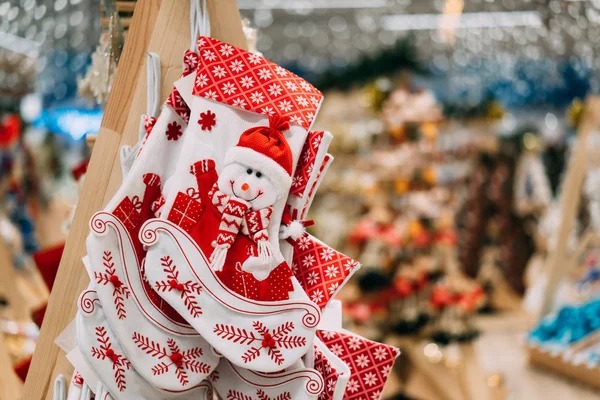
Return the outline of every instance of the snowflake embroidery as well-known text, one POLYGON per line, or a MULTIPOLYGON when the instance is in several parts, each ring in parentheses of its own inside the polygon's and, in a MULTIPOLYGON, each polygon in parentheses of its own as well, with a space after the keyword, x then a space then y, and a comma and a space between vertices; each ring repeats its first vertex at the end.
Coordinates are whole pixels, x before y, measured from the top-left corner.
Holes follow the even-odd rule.
MULTIPOLYGON (((333 259, 334 255, 334 250, 329 247, 327 247, 321 252, 320 257, 322 261, 329 261, 333 259)), ((335 275, 336 274, 332 275, 335 276, 335 275)))
POLYGON ((233 101, 233 106, 240 108, 241 108, 245 109, 247 106, 247 104, 244 99, 238 98, 233 101))
POLYGON ((211 100, 217 100, 218 96, 218 95, 214 90, 210 90, 204 93, 204 97, 211 100))
POLYGON ((298 96, 297 95, 296 100, 300 106, 305 107, 307 107, 309 103, 305 96, 298 96))
POLYGON ((301 125, 302 125, 302 121, 300 117, 296 115, 293 115, 290 119, 290 123, 301 125))
POLYGON ((312 121, 314 118, 314 114, 313 112, 309 112, 305 114, 306 117, 309 122, 313 122, 312 121))
POLYGON ((382 347, 378 348, 377 348, 374 353, 374 358, 379 361, 381 361, 387 358, 388 356, 386 349, 382 347))
POLYGON ((201 87, 205 86, 208 82, 208 77, 206 74, 202 73, 201 73, 197 75, 196 80, 196 85, 197 85, 201 87))
POLYGON ((344 351, 343 347, 339 344, 334 344, 330 346, 329 350, 335 355, 339 357, 340 356, 344 353, 344 351))
POLYGON ((310 84, 309 84, 305 81, 300 81, 300 86, 301 86, 303 90, 308 91, 312 91, 313 89, 310 84))
POLYGON ((332 339, 337 336, 336 332, 332 331, 322 331, 321 333, 324 338, 329 340, 332 339))
POLYGON ((168 124, 166 131, 166 135, 168 140, 173 140, 177 141, 179 138, 183 133, 180 125, 175 121, 171 122, 173 123, 168 124))
POLYGON ((292 187, 299 187, 302 183, 304 178, 301 176, 294 176, 294 178, 292 180, 292 187))
POLYGON ((297 244, 300 249, 304 251, 310 247, 311 243, 308 237, 306 236, 304 236, 299 239, 298 238, 297 244))
POLYGON ((178 280, 179 276, 176 265, 173 264, 173 260, 168 256, 160 258, 163 270, 167 275, 167 280, 159 281, 155 283, 155 289, 159 292, 169 292, 176 291, 180 293, 180 298, 184 300, 184 304, 193 318, 197 318, 202 314, 202 310, 196 299, 196 295, 201 295, 201 287, 199 283, 189 280, 185 282, 181 282, 178 280))
POLYGON ((276 74, 283 77, 288 75, 288 71, 284 69, 284 68, 280 66, 276 66, 275 69, 276 74))
POLYGON ((293 107, 292 106, 291 102, 287 100, 284 100, 280 101, 278 106, 283 112, 287 112, 291 111, 293 107))
POLYGON ((311 285, 315 285, 319 280, 319 275, 317 272, 313 271, 309 273, 307 277, 307 282, 311 285))
POLYGON ((264 100, 264 96, 261 92, 257 91, 256 91, 250 95, 250 99, 253 103, 257 103, 258 104, 263 102, 264 100))
POLYGON ((293 82, 292 81, 288 81, 284 83, 288 89, 288 90, 292 91, 296 91, 298 90, 298 86, 293 82))
POLYGON ((308 254, 302 261, 302 265, 304 268, 308 268, 313 266, 313 265, 316 261, 314 255, 310 254, 308 254))
POLYGON ((231 70, 237 73, 237 72, 241 72, 244 68, 244 64, 240 61, 239 60, 235 60, 231 62, 230 66, 231 70))
POLYGON ((226 82, 222 87, 223 92, 229 95, 233 94, 236 92, 237 88, 230 82, 226 82))
POLYGON ((361 348, 362 344, 359 338, 353 336, 348 339, 348 346, 351 350, 355 351, 361 348))
POLYGON ((386 366, 382 367, 381 372, 382 376, 388 376, 390 374, 392 367, 392 365, 384 365, 386 366))
POLYGON ((373 392, 371 396, 371 400, 379 400, 381 397, 381 391, 376 391, 374 392, 373 392))
POLYGON ((250 88, 254 86, 254 82, 253 78, 248 76, 245 76, 240 79, 240 85, 245 88, 250 88))
POLYGON ((323 290, 317 289, 312 292, 311 299, 313 302, 317 304, 321 302, 324 296, 323 290))
POLYGON ((290 336, 289 334, 294 328, 293 322, 287 322, 270 332, 263 323, 259 321, 255 321, 252 326, 260 336, 251 331, 249 332, 243 328, 237 328, 231 325, 217 324, 213 330, 219 337, 243 345, 259 344, 252 347, 244 353, 241 358, 245 364, 256 359, 264 348, 269 357, 278 365, 281 365, 284 361, 280 348, 288 349, 306 346, 306 338, 301 336, 290 336))
POLYGON ((320 135, 316 137, 315 137, 312 143, 312 146, 317 150, 320 145, 322 140, 322 136, 320 135))
POLYGON ((334 265, 329 265, 325 271, 325 276, 330 279, 336 278, 339 272, 336 266, 334 265))
POLYGON ((370 362, 370 361, 366 355, 362 354, 360 355, 359 355, 355 358, 355 362, 359 367, 364 368, 368 366, 370 362))
POLYGON ((319 103, 320 102, 318 98, 314 96, 311 96, 310 101, 314 106, 317 106, 319 103))
POLYGON ((339 283, 333 283, 329 286, 328 291, 330 295, 334 293, 338 288, 339 287, 339 283))
POLYGON ((349 380, 347 384, 346 390, 351 392, 354 393, 358 391, 359 387, 359 385, 357 381, 353 379, 351 380, 349 380))
POLYGON ((272 107, 268 106, 261 108, 261 113, 265 115, 271 116, 275 115, 275 111, 272 107))
POLYGON ((197 48, 199 49, 205 46, 206 46, 206 42, 204 38, 200 37, 199 37, 197 41, 197 48))
POLYGON ((219 50, 221 54, 225 57, 230 56, 232 55, 234 51, 233 46, 232 46, 228 44, 223 44, 219 50))
POLYGON ((132 336, 133 342, 143 351, 147 354, 159 360, 166 360, 160 362, 151 368, 153 375, 162 375, 170 371, 173 366, 175 374, 181 385, 184 386, 189 383, 188 376, 188 372, 200 374, 209 374, 210 368, 208 365, 198 360, 203 355, 203 351, 200 347, 192 348, 182 352, 173 338, 167 338, 167 347, 162 346, 158 343, 139 333, 134 332, 132 336))
POLYGON ((272 77, 272 73, 266 68, 263 68, 259 70, 258 73, 259 78, 263 80, 267 80, 271 78, 272 77))
POLYGON ((282 92, 282 89, 280 85, 276 84, 273 84, 269 86, 268 90, 269 94, 273 97, 279 96, 282 92))
POLYGON ((200 113, 200 119, 198 120, 198 124, 200 125, 202 130, 205 130, 212 131, 212 129, 216 124, 216 114, 209 110, 205 112, 200 113))
POLYGON ((344 265, 345 270, 348 271, 349 271, 355 267, 356 263, 354 260, 347 260, 345 264, 344 265))
POLYGON ((216 55, 213 51, 209 50, 205 50, 203 53, 203 57, 208 61, 211 62, 215 60, 216 59, 216 55))
POLYGON ((252 53, 248 55, 248 62, 254 65, 260 64, 262 61, 262 57, 259 56, 259 55, 252 53))
POLYGON ((376 384, 378 379, 376 375, 372 372, 369 372, 364 374, 363 379, 364 383, 370 386, 372 386, 376 384))
POLYGON ((117 353, 113 349, 105 327, 100 326, 95 328, 96 334, 96 341, 100 344, 99 348, 93 347, 91 349, 92 356, 100 360, 110 360, 112 364, 112 368, 114 372, 115 381, 120 392, 126 391, 126 386, 125 371, 130 369, 131 365, 129 361, 124 356, 117 353))
POLYGON ((103 273, 94 272, 94 278, 96 279, 96 283, 106 286, 110 283, 113 287, 113 291, 112 295, 114 299, 114 303, 116 308, 118 319, 126 319, 126 312, 124 300, 129 298, 131 294, 128 287, 124 285, 116 274, 115 266, 113 261, 112 252, 108 251, 104 251, 103 258, 103 264, 105 268, 105 272, 103 273))
POLYGON ((221 66, 218 65, 214 67, 212 73, 218 78, 222 78, 227 75, 227 71, 221 66))

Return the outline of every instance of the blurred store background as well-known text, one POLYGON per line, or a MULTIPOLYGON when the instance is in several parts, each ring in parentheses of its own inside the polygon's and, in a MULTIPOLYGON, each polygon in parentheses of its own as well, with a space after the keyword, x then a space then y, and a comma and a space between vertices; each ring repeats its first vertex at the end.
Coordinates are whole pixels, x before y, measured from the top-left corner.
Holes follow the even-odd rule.
MULTIPOLYGON (((238 0, 250 48, 312 82, 326 96, 314 129, 329 129, 334 136, 330 151, 334 158, 316 196, 309 218, 316 223, 309 230, 331 246, 361 262, 363 267, 338 296, 344 300, 344 324, 364 336, 396 345, 403 351, 383 398, 438 399, 472 399, 475 371, 484 376, 483 385, 494 389, 501 399, 593 399, 600 394, 600 285, 600 170, 595 157, 600 138, 593 130, 577 156, 588 159, 583 186, 566 179, 586 117, 597 112, 585 99, 600 92, 600 0, 238 0), (577 217, 570 233, 560 234, 569 205, 577 217), (563 193, 571 191, 578 200, 565 207, 563 193), (563 250, 561 266, 551 263, 558 247, 563 250)), ((0 0, 0 278, 0 353, 24 379, 79 191, 135 5, 135 1, 91 0, 0 0)))

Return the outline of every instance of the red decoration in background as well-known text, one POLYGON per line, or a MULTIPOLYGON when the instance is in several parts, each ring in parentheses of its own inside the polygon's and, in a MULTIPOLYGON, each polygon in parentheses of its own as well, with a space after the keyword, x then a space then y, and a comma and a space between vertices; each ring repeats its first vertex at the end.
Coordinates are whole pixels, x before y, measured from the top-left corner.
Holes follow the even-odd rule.
POLYGON ((216 114, 209 110, 208 111, 200 113, 200 119, 198 120, 198 124, 200 125, 202 130, 206 130, 211 131, 212 129, 216 124, 216 114))
POLYGON ((21 134, 22 126, 21 120, 19 116, 15 114, 12 114, 4 118, 4 119, 0 125, 0 148, 4 149, 12 147, 18 141, 21 134))
POLYGON ((51 290, 53 286, 65 245, 64 243, 59 245, 41 250, 33 254, 33 259, 49 290, 51 290))

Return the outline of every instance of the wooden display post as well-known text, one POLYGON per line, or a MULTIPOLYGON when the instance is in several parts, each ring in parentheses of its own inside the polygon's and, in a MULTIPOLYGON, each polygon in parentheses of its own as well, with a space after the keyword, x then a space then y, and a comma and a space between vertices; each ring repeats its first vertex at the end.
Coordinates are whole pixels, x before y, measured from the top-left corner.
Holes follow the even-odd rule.
POLYGON ((547 260, 548 283, 544 293, 540 318, 551 312, 554 304, 556 290, 561 280, 568 271, 569 262, 568 241, 576 221, 581 198, 582 187, 588 167, 588 138, 591 132, 600 127, 600 97, 590 96, 585 103, 582 118, 579 125, 577 139, 571 154, 562 185, 560 201, 560 214, 561 220, 554 249, 549 249, 547 260))
MULTIPOLYGON (((161 93, 163 98, 171 91, 173 82, 179 78, 182 70, 182 57, 190 43, 189 20, 190 0, 138 0, 136 5, 130 28, 106 108, 100 131, 95 144, 85 181, 52 293, 50 298, 41 333, 24 389, 24 399, 30 400, 51 399, 54 378, 59 374, 70 376, 72 367, 54 343, 55 339, 74 317, 76 312, 76 299, 90 282, 81 261, 86 252, 85 239, 89 232, 88 222, 93 214, 104 206, 117 190, 122 180, 119 157, 119 148, 123 145, 132 145, 137 140, 140 116, 146 110, 146 52, 156 52, 161 58, 161 93)), ((211 36, 242 48, 247 48, 239 13, 235 0, 206 0, 211 23, 211 36)))

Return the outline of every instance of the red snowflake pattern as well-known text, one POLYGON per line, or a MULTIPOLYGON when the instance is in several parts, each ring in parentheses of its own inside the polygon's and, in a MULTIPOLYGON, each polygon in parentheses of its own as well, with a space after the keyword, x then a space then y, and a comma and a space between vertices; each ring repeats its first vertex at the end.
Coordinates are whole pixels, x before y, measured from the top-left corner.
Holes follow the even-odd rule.
POLYGON ((293 322, 286 322, 272 332, 267 329, 264 324, 259 321, 254 321, 253 326, 260 336, 258 336, 253 332, 249 332, 245 329, 223 324, 217 324, 213 330, 219 337, 244 345, 249 345, 258 342, 261 346, 253 346, 242 355, 242 360, 247 363, 257 358, 260 354, 261 350, 265 349, 270 358, 278 365, 281 365, 284 361, 280 348, 290 349, 300 347, 306 345, 306 338, 301 336, 288 336, 294 328, 293 322))
POLYGON ((137 346, 147 354, 159 360, 165 360, 152 367, 152 371, 154 375, 161 375, 167 373, 174 366, 175 375, 183 387, 189 383, 187 371, 200 374, 209 374, 210 368, 208 365, 198 360, 203 355, 203 351, 200 347, 193 348, 183 351, 181 351, 175 340, 171 338, 167 338, 167 347, 164 347, 145 336, 138 333, 134 332, 132 339, 137 346))
POLYGON ((100 345, 99 348, 92 347, 91 352, 92 356, 100 360, 110 360, 112 364, 112 369, 115 371, 114 376, 119 391, 123 392, 126 388, 125 371, 130 369, 131 365, 129 361, 124 356, 117 353, 113 349, 105 327, 101 326, 96 327, 96 332, 97 340, 100 345))
POLYGON ((211 131, 212 129, 216 124, 216 114, 209 110, 208 111, 200 113, 200 118, 197 123, 201 126, 202 130, 206 130, 211 131))
POLYGON ((215 383, 219 380, 220 376, 219 371, 215 370, 213 370, 208 376, 207 378, 214 384, 215 383))
POLYGON ((201 308, 195 296, 201 294, 201 288, 200 284, 189 280, 185 282, 178 281, 179 273, 170 256, 161 257, 161 266, 163 267, 163 271, 167 274, 167 280, 159 281, 155 283, 155 289, 159 292, 169 292, 176 291, 180 292, 180 296, 192 317, 197 318, 202 314, 201 308))
POLYGON ((174 121, 167 125, 166 135, 168 139, 169 140, 173 140, 177 141, 182 134, 183 134, 181 125, 179 124, 175 121, 174 121))
POLYGON ((110 283, 113 287, 113 291, 112 295, 114 298, 114 303, 117 311, 118 319, 126 319, 126 312, 124 300, 129 298, 131 294, 128 287, 122 282, 116 274, 115 266, 113 261, 112 252, 108 251, 105 251, 103 257, 103 264, 105 268, 105 272, 103 273, 94 272, 94 276, 96 280, 96 283, 106 286, 110 283))

